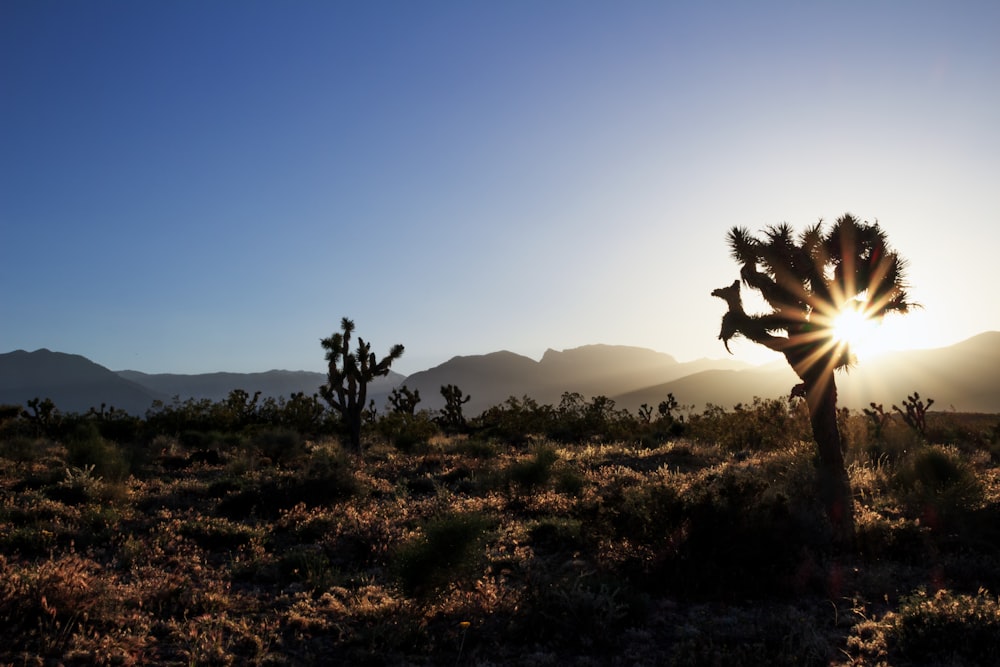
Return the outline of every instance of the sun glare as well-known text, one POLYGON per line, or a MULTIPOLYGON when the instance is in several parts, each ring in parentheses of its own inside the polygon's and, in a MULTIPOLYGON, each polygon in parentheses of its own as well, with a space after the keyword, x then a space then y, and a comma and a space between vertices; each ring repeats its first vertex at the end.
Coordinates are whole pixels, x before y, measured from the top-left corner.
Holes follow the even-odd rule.
POLYGON ((879 325, 877 321, 869 316, 865 308, 865 302, 855 300, 848 303, 834 319, 832 323, 832 337, 835 342, 848 345, 853 353, 860 358, 870 358, 880 352, 878 341, 879 325))

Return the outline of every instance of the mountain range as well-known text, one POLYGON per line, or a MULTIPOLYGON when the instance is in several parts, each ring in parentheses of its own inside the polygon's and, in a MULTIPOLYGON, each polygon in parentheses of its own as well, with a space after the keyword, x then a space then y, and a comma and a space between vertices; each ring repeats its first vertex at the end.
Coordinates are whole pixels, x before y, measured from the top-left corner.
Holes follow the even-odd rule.
MULTIPOLYGON (((771 399, 787 395, 798 379, 783 361, 756 367, 733 359, 705 359, 684 363, 667 354, 633 346, 590 345, 561 351, 547 350, 539 361, 507 351, 457 357, 432 368, 405 377, 393 372, 369 386, 369 396, 380 410, 385 407, 391 389, 404 385, 420 392, 419 409, 439 410, 445 404, 439 389, 448 384, 456 385, 471 398, 463 410, 470 417, 511 397, 529 396, 543 404, 557 404, 564 392, 578 392, 588 399, 599 394, 614 399, 617 407, 635 411, 643 402, 654 407, 671 393, 681 405, 700 411, 709 403, 728 408, 758 396, 771 399)), ((0 355, 0 404, 22 404, 34 397, 51 398, 62 412, 82 412, 105 403, 141 416, 155 400, 224 399, 231 390, 261 391, 263 396, 286 397, 295 392, 316 393, 327 377, 320 372, 274 370, 262 373, 150 374, 130 370, 114 372, 81 356, 40 349, 32 353, 20 350, 0 355)), ((872 403, 897 404, 914 392, 935 400, 936 409, 1000 414, 1000 332, 987 332, 948 347, 889 353, 837 375, 839 406, 860 409, 872 403)))

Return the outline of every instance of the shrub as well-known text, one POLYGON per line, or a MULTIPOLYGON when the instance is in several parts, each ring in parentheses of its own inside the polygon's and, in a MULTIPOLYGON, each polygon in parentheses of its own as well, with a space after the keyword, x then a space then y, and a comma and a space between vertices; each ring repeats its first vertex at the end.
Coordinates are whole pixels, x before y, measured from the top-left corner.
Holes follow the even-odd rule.
POLYGON ((307 454, 305 441, 298 432, 287 428, 271 428, 258 432, 252 439, 253 446, 265 457, 277 464, 293 464, 304 458, 307 454))
POLYGON ((483 460, 495 458, 498 454, 498 448, 494 443, 477 439, 461 439, 454 442, 451 447, 453 452, 460 455, 476 459, 483 459, 483 460))
POLYGON ((529 525, 528 532, 532 543, 536 549, 541 548, 551 551, 573 551, 582 547, 584 542, 582 526, 582 522, 578 519, 561 517, 548 517, 538 520, 529 525))
POLYGON ((427 412, 423 411, 416 414, 397 412, 390 413, 384 416, 379 420, 378 427, 379 432, 401 452, 410 453, 421 447, 425 447, 429 442, 439 431, 438 427, 431 419, 427 412))
POLYGON ((279 571, 285 580, 298 582, 311 591, 316 592, 328 589, 337 582, 337 573, 331 566, 330 560, 321 549, 310 545, 301 545, 290 550, 281 556, 278 566, 279 571))
POLYGON ((67 462, 71 465, 82 469, 92 465, 91 472, 95 475, 110 481, 121 481, 128 477, 130 465, 126 455, 118 445, 103 438, 94 424, 81 424, 66 440, 67 462))
POLYGON ((300 503, 313 507, 345 499, 361 492, 362 486, 355 476, 346 455, 340 450, 321 449, 312 453, 307 468, 303 471, 273 473, 272 475, 226 496, 220 501, 218 510, 221 515, 233 519, 245 518, 255 514, 263 517, 276 518, 282 510, 291 508, 300 503))
POLYGON ((27 462, 36 460, 40 455, 39 450, 41 446, 40 440, 35 438, 24 435, 14 435, 0 439, 0 457, 19 462, 27 462))
POLYGON ((430 519, 423 527, 422 534, 400 546, 394 554, 393 569, 403 589, 409 595, 422 596, 442 589, 453 583, 460 583, 476 575, 484 558, 483 546, 494 523, 491 518, 478 512, 460 513, 449 512, 430 519))
POLYGON ((893 479, 893 483, 901 499, 914 510, 920 512, 933 524, 938 521, 949 521, 959 513, 972 509, 982 501, 983 495, 982 486, 973 470, 953 447, 923 446, 910 455, 897 470, 893 479))
POLYGON ((729 598, 785 596, 801 588, 819 583, 810 579, 796 580, 795 572, 807 572, 813 558, 810 554, 828 538, 820 529, 826 526, 820 519, 822 509, 802 498, 792 499, 776 489, 760 471, 748 467, 728 469, 719 474, 711 473, 684 495, 683 530, 676 547, 676 556, 664 564, 677 590, 695 597, 720 597, 729 598))
POLYGON ((981 589, 975 595, 954 593, 943 589, 932 596, 921 590, 901 601, 898 613, 893 616, 888 644, 905 656, 922 664, 979 665, 988 656, 1000 656, 1000 606, 996 597, 981 589))
POLYGON ((762 399, 756 396, 750 405, 737 404, 731 413, 716 405, 709 405, 701 415, 691 415, 686 432, 691 438, 697 441, 717 444, 731 451, 766 451, 784 448, 801 440, 812 441, 812 435, 804 402, 773 399, 762 399))
POLYGON ((507 471, 507 478, 517 486, 526 489, 532 489, 544 485, 550 479, 553 466, 558 459, 558 454, 552 446, 542 444, 538 446, 530 458, 511 464, 507 471))

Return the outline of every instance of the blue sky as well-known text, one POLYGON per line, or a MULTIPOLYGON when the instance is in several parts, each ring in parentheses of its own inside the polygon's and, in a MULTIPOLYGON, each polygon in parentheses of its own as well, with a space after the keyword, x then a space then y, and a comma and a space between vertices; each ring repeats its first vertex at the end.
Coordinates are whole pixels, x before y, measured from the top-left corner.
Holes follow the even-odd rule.
MULTIPOLYGON (((686 360, 726 355, 716 336, 724 305, 708 293, 738 276, 724 240, 729 227, 789 222, 799 227, 848 212, 880 223, 909 265, 913 296, 925 309, 883 327, 889 346, 935 347, 1000 327, 994 287, 1000 207, 1000 4, 989 2, 702 3, 543 1, 521 2, 64 2, 5 0, 0 15, 0 352, 41 347, 84 355, 110 368, 183 373, 324 368, 320 341, 348 315, 379 355, 401 342, 407 353, 393 368, 407 374, 462 355, 506 349, 538 359, 544 351, 597 343, 646 346, 686 360)), ((768 358, 751 343, 736 342, 736 356, 755 363, 768 358)))

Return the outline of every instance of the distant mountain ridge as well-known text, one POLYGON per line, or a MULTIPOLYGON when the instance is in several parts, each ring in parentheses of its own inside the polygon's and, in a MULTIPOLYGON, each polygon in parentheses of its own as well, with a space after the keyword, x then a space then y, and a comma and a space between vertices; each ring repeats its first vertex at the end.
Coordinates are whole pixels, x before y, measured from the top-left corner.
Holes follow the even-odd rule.
MULTIPOLYGON (((655 406, 671 392, 680 403, 699 411, 709 403, 729 408, 738 403, 749 403, 754 397, 773 398, 786 396, 798 380, 790 368, 780 362, 756 367, 734 359, 704 359, 682 363, 669 355, 644 348, 609 345, 589 345, 561 351, 548 349, 539 361, 507 351, 455 357, 437 366, 405 377, 394 372, 369 386, 369 395, 378 409, 385 409, 391 389, 404 385, 421 393, 418 409, 438 410, 445 404, 439 388, 452 383, 472 398, 464 407, 466 416, 473 416, 512 397, 530 396, 542 404, 557 404, 564 392, 578 392, 588 399, 601 394, 615 400, 617 407, 634 411, 643 403, 655 406)), ((44 350, 0 354, 0 403, 24 404, 33 397, 51 398, 62 412, 84 412, 103 403, 141 415, 157 400, 169 402, 174 398, 221 400, 232 390, 261 391, 263 396, 287 396, 300 391, 312 396, 326 379, 323 373, 275 370, 261 373, 149 374, 129 370, 114 372, 81 356, 44 350)), ((858 410, 872 403, 897 404, 914 391, 935 400, 935 409, 968 412, 1000 413, 1000 332, 987 332, 948 347, 892 353, 837 375, 840 406, 858 410)))
POLYGON ((750 369, 751 365, 735 360, 704 360, 682 363, 670 355, 645 348, 609 345, 589 345, 561 351, 547 350, 539 361, 506 351, 482 355, 456 357, 436 367, 410 375, 403 382, 410 390, 419 390, 422 400, 418 408, 439 409, 445 404, 439 388, 447 384, 455 384, 471 399, 464 409, 467 415, 475 415, 513 396, 520 398, 527 395, 544 404, 557 404, 564 392, 577 392, 588 398, 598 395, 612 396, 672 380, 706 369, 750 369))
POLYGON ((154 390, 122 377, 82 356, 51 351, 43 348, 32 352, 20 350, 0 355, 0 403, 24 405, 33 398, 50 398, 61 412, 85 412, 92 407, 98 408, 104 403, 132 414, 142 415, 155 401, 167 398, 154 390))
MULTIPOLYGON (((157 400, 169 403, 176 398, 181 401, 192 399, 223 400, 233 389, 242 389, 252 394, 260 390, 262 397, 286 398, 295 393, 315 394, 326 380, 326 374, 316 372, 275 370, 260 373, 150 374, 130 370, 114 372, 82 356, 40 349, 33 352, 20 350, 0 355, 0 404, 24 404, 33 398, 51 398, 60 411, 82 413, 103 403, 136 415, 143 415, 157 400)), ((388 376, 378 379, 369 386, 369 396, 379 405, 384 404, 390 392, 403 378, 402 374, 391 372, 388 376)))
MULTIPOLYGON (((735 360, 704 360, 682 363, 665 354, 642 348, 594 345, 561 352, 547 351, 539 362, 508 352, 454 358, 438 366, 407 377, 403 384, 422 393, 419 408, 438 409, 445 403, 438 390, 444 384, 456 384, 471 398, 464 411, 471 416, 512 396, 520 398, 527 395, 544 404, 557 404, 564 392, 580 392, 587 399, 601 394, 615 400, 617 407, 634 411, 644 403, 655 407, 672 392, 678 402, 700 411, 709 403, 729 408, 738 403, 750 403, 754 397, 785 398, 799 381, 789 366, 780 362, 755 367, 735 360)), ((839 406, 859 410, 874 402, 883 403, 887 410, 917 390, 923 397, 935 398, 935 409, 969 412, 1000 413, 1000 332, 986 332, 951 346, 935 349, 895 352, 837 374, 839 406)))
MULTIPOLYGON (((1000 332, 987 332, 947 347, 893 352, 837 374, 838 406, 861 410, 873 402, 884 404, 887 411, 893 403, 898 404, 915 391, 925 398, 934 398, 936 410, 953 410, 963 412, 1000 413, 1000 332)), ((708 402, 729 408, 737 403, 747 403, 755 396, 770 398, 787 396, 791 387, 799 381, 788 365, 778 363, 737 372, 712 370, 615 396, 619 406, 633 409, 639 405, 661 400, 668 393, 673 393, 679 402, 702 409, 708 402)))

